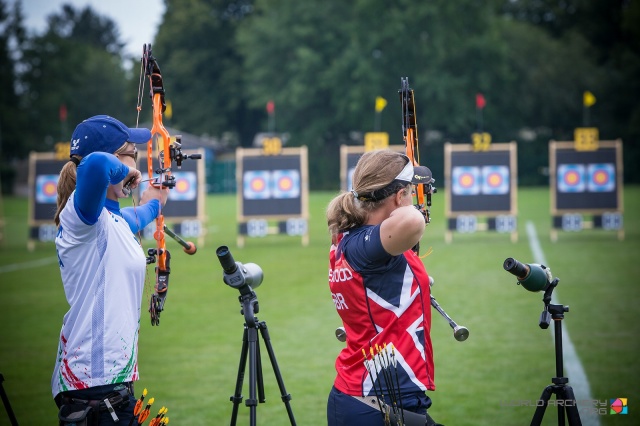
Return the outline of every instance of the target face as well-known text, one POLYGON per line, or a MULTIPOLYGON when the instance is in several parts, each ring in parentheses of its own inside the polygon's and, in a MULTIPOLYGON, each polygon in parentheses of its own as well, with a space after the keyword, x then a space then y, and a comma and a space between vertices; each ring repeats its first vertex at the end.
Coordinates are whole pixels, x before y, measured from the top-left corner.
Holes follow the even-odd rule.
POLYGON ((615 188, 615 164, 607 163, 605 164, 589 164, 587 167, 587 190, 591 192, 612 192, 615 188))
POLYGON ((300 175, 298 170, 293 169, 289 170, 274 170, 272 173, 272 196, 277 199, 288 198, 296 198, 300 196, 300 175))
POLYGON ((57 186, 59 175, 46 174, 48 175, 41 175, 37 176, 36 181, 36 201, 39 203, 56 203, 57 195, 57 186))
POLYGON ((244 195, 246 199, 255 200, 261 200, 271 198, 271 189, 269 184, 270 180, 270 172, 262 170, 260 171, 247 171, 244 173, 243 180, 244 195))
POLYGON ((564 193, 572 193, 583 192, 586 190, 585 167, 581 164, 562 164, 558 166, 558 179, 557 181, 558 191, 564 193))
POLYGON ((486 166, 482 168, 482 188, 481 192, 484 194, 497 195, 507 194, 509 191, 510 178, 509 180, 509 168, 506 166, 486 166))
POLYGON ((455 195, 478 195, 481 191, 481 175, 479 167, 471 166, 457 166, 452 169, 452 193, 455 195))
POLYGON ((169 193, 169 200, 178 201, 191 201, 196 199, 197 195, 197 186, 196 184, 197 180, 195 172, 174 172, 175 181, 176 185, 169 193))

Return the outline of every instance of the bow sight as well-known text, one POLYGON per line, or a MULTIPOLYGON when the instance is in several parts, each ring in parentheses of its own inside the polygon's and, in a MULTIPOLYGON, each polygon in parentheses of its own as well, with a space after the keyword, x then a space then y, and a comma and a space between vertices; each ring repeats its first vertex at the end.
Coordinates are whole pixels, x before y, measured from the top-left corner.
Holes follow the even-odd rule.
MULTIPOLYGON (((178 169, 181 169, 182 163, 185 160, 189 159, 196 160, 202 158, 201 154, 184 154, 182 150, 181 135, 176 135, 175 140, 169 147, 169 153, 170 163, 175 162, 178 169)), ((171 175, 165 175, 167 171, 170 171, 170 168, 159 168, 154 170, 155 174, 164 175, 163 181, 159 183, 162 187, 173 188, 176 186, 175 176, 171 175)), ((159 164, 164 164, 164 151, 159 152, 159 164)))

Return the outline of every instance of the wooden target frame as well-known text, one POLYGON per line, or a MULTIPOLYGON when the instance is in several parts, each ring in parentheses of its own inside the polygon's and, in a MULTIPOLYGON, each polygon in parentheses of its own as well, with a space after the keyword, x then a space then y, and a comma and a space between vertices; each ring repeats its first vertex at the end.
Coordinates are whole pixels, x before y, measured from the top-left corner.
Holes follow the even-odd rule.
POLYGON ((623 188, 623 145, 621 140, 597 141, 597 144, 587 149, 578 149, 575 141, 549 141, 550 209, 552 223, 550 239, 557 242, 559 230, 574 232, 586 229, 595 229, 616 230, 619 241, 624 239, 624 229, 622 225, 622 216, 624 211, 623 188), (602 176, 599 183, 594 176, 602 176), (585 220, 583 216, 591 216, 585 220))
POLYGON ((237 245, 243 248, 246 237, 264 237, 271 235, 284 234, 301 237, 302 245, 307 246, 309 242, 308 222, 309 218, 308 169, 308 150, 306 146, 281 148, 274 152, 259 148, 237 148, 236 153, 237 213, 238 232, 237 245))
POLYGON ((445 173, 445 216, 447 223, 445 234, 445 242, 451 243, 454 230, 464 233, 492 230, 504 233, 509 233, 513 243, 518 240, 517 222, 517 145, 514 141, 506 143, 491 143, 482 150, 475 150, 472 144, 455 144, 447 142, 444 147, 445 173), (457 172, 465 168, 476 171, 479 183, 472 182, 473 191, 456 190, 457 194, 454 194, 453 187, 458 176, 457 172), (485 190, 482 186, 481 175, 484 171, 488 173, 505 172, 505 167, 510 181, 501 183, 500 191, 485 190), (483 218, 484 222, 478 221, 479 216, 483 218), (456 173, 454 177, 454 167, 456 173))

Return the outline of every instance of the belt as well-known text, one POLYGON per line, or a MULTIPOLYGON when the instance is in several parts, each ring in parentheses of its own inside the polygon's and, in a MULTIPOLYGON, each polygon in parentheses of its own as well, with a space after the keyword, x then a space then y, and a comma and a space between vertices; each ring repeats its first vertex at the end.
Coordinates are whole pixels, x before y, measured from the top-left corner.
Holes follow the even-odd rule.
POLYGON ((405 410, 393 409, 382 400, 374 396, 370 396, 364 397, 351 395, 351 397, 382 413, 384 417, 389 419, 390 424, 403 424, 407 426, 437 426, 437 423, 427 414, 420 414, 405 410))
POLYGON ((87 405, 99 411, 109 411, 113 414, 113 409, 126 406, 129 402, 128 396, 133 394, 133 382, 126 382, 115 386, 112 391, 106 394, 105 398, 98 400, 83 399, 70 396, 64 392, 58 394, 54 399, 58 407, 60 407, 65 404, 76 404, 87 405))

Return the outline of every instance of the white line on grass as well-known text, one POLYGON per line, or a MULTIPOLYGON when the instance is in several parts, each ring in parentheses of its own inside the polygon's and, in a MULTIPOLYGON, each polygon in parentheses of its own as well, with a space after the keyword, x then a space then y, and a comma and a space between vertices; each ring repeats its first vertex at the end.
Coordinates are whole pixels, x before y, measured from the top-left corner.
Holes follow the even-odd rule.
MULTIPOLYGON (((580 401, 592 401, 590 386, 586 374, 571 340, 567 328, 563 323, 562 336, 562 340, 564 364, 564 373, 569 379, 569 385, 573 388, 575 399, 580 407, 580 401)), ((546 260, 537 236, 535 225, 531 222, 527 222, 526 227, 530 248, 533 254, 534 262, 540 264, 547 266, 553 270, 546 260)), ((583 426, 600 426, 600 420, 598 416, 588 414, 592 413, 581 410, 580 414, 583 426)), ((557 299, 556 290, 553 290, 551 304, 560 304, 557 299)), ((553 325, 550 329, 555 342, 554 329, 553 325)), ((549 406, 545 415, 555 415, 555 413, 547 413, 552 406, 549 406)), ((581 404, 584 408, 585 403, 581 404)))
POLYGON ((44 266, 53 263, 57 261, 57 257, 48 257, 50 258, 45 258, 33 261, 28 262, 18 263, 0 266, 0 273, 4 273, 16 271, 24 269, 27 269, 44 266))

